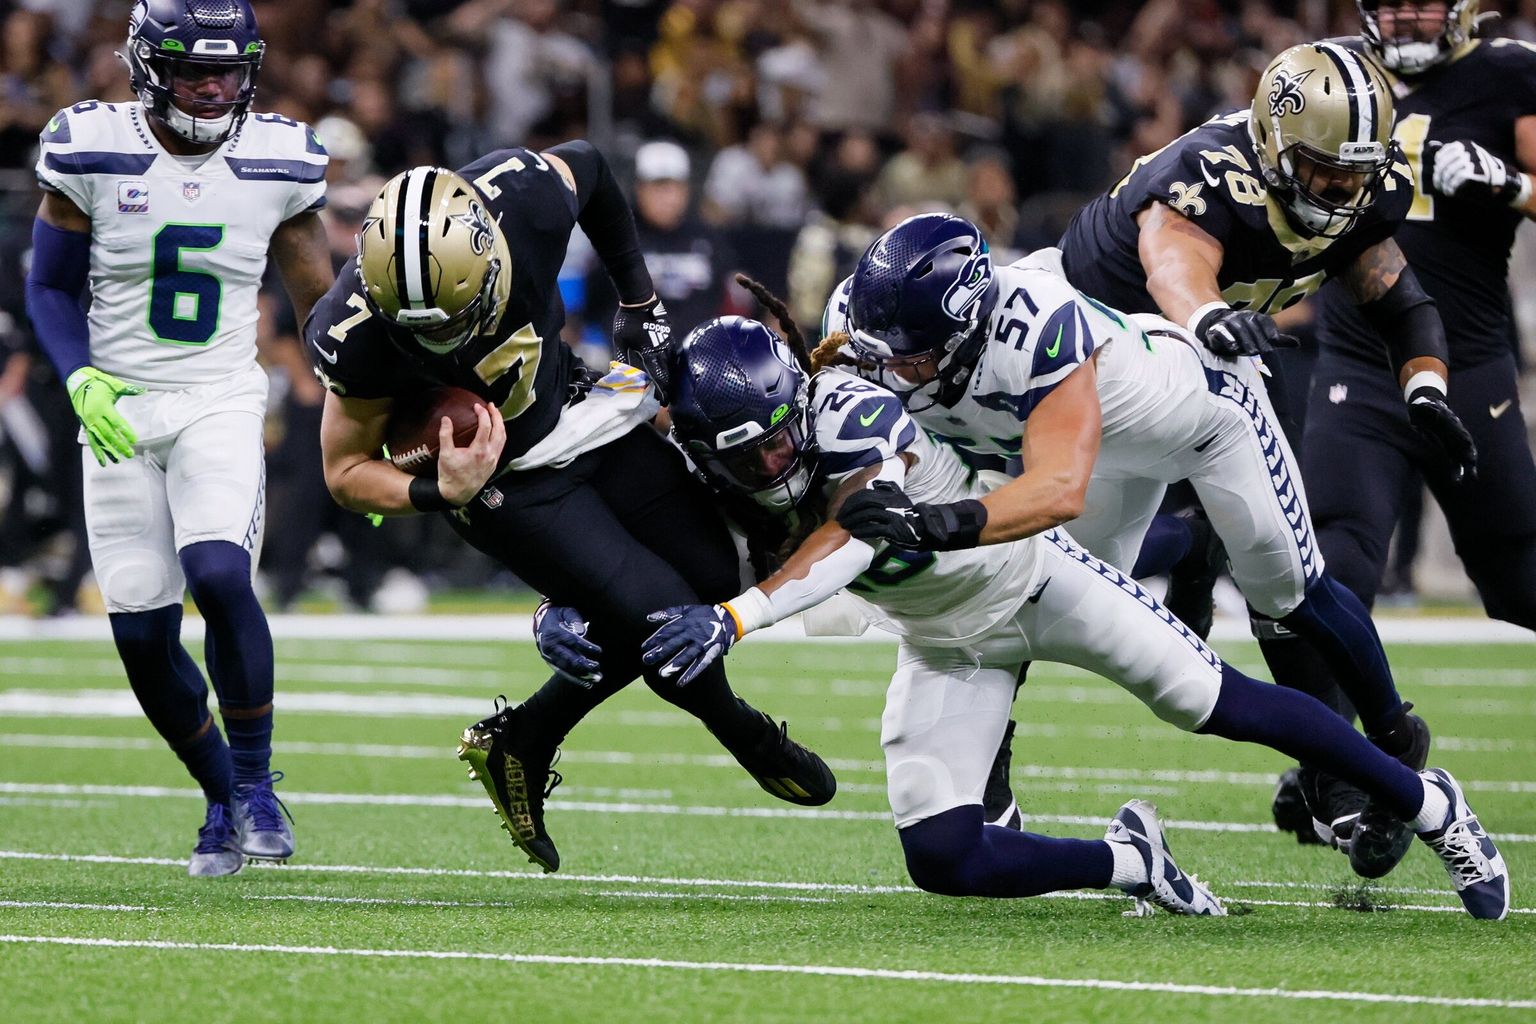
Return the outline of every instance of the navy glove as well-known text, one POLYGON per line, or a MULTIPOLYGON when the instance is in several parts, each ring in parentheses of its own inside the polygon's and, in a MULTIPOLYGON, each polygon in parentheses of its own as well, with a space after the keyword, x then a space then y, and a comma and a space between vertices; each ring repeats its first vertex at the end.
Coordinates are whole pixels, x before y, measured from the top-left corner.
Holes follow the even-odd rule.
POLYGON ((671 328, 667 311, 659 298, 654 297, 648 304, 636 307, 619 306, 613 324, 613 339, 614 349, 620 359, 629 364, 645 370, 657 388, 658 396, 663 404, 668 403, 671 392, 671 328))
POLYGON ((1277 348, 1295 348, 1300 342, 1292 336, 1280 333, 1272 318, 1256 311, 1225 308, 1216 308, 1205 314, 1196 326, 1194 334, 1212 353, 1229 358, 1267 354, 1277 348))
POLYGON ((987 519, 987 510, 978 500, 970 499, 944 504, 914 503, 898 485, 888 481, 877 481, 869 488, 856 492, 845 501, 837 515, 837 522, 859 539, 870 543, 885 542, 899 548, 934 551, 955 550, 977 546, 987 519))
POLYGON ((737 638, 737 624, 733 615, 721 605, 688 605, 671 607, 648 615, 647 620, 661 625, 646 641, 642 648, 642 660, 649 667, 661 666, 660 675, 665 679, 681 673, 676 683, 680 687, 687 685, 718 658, 728 651, 737 638))
POLYGON ((1413 426, 1442 452, 1449 463, 1452 481, 1456 483, 1476 477, 1477 453, 1474 441, 1464 424, 1446 402, 1443 394, 1433 387, 1422 386, 1415 389, 1408 399, 1408 413, 1413 426))
POLYGON ((589 689, 602 678, 600 666, 596 659, 601 656, 601 647, 585 638, 589 625, 573 607, 554 606, 546 599, 535 613, 533 626, 536 645, 543 659, 558 672, 580 685, 589 689))

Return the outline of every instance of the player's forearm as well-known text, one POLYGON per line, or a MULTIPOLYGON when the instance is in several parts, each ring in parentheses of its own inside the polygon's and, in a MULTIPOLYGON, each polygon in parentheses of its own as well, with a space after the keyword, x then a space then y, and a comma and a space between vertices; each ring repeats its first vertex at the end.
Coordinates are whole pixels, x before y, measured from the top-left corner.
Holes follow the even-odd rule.
POLYGON ((334 500, 342 507, 358 513, 391 516, 417 515, 419 511, 411 502, 410 489, 413 478, 382 459, 339 460, 327 458, 324 469, 326 484, 334 500))
POLYGON ((1082 514, 1088 477, 1063 467, 1029 472, 979 499, 987 510, 986 524, 980 535, 981 545, 1005 543, 1041 533, 1049 529, 1066 524, 1082 514))
POLYGON ((1443 385, 1447 377, 1448 348, 1443 325, 1434 302, 1423 290, 1411 269, 1404 264, 1393 283, 1374 300, 1359 303, 1357 308, 1383 339, 1394 367, 1398 370, 1399 384, 1405 386, 1416 373, 1429 372, 1437 374, 1443 385))
POLYGON ((1139 257, 1147 277, 1147 291, 1165 317, 1179 324, 1188 324, 1197 311, 1214 303, 1224 303, 1218 279, 1222 256, 1221 244, 1182 215, 1161 204, 1154 204, 1142 213, 1138 247, 1139 257))
POLYGON ((738 638, 820 604, 858 578, 873 562, 875 551, 871 545, 853 537, 835 522, 829 522, 812 533, 786 561, 783 567, 766 580, 725 604, 737 622, 738 638))
POLYGON ((549 152, 563 160, 570 169, 575 180, 578 203, 577 221, 588 237, 613 281, 621 303, 632 306, 644 304, 654 296, 654 288, 640 248, 637 230, 629 204, 602 154, 589 142, 577 140, 552 147, 549 152))
POLYGON ((80 305, 80 297, 88 280, 91 238, 89 234, 63 230, 38 218, 33 225, 33 256, 25 284, 26 309, 39 345, 63 381, 75 371, 90 363, 89 334, 86 316, 80 305))

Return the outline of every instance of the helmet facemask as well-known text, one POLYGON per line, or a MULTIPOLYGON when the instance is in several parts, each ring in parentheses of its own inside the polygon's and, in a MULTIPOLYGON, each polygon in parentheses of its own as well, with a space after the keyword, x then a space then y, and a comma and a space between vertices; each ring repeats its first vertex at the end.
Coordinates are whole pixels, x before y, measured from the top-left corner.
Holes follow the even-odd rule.
POLYGON ((1378 199, 1390 158, 1379 144, 1347 144, 1343 148, 1359 159, 1346 159, 1321 152, 1301 142, 1296 142, 1280 152, 1278 160, 1280 182, 1270 182, 1292 216, 1313 236, 1335 238, 1347 233, 1378 199))
POLYGON ((1357 0, 1363 39, 1383 65, 1397 73, 1410 76, 1422 73, 1446 60, 1471 38, 1476 24, 1478 3, 1474 0, 1456 0, 1446 3, 1444 13, 1429 16, 1417 2, 1384 4, 1379 0, 1357 0), (1387 28, 1383 29, 1381 14, 1384 7, 1392 11, 1387 28))
POLYGON ((694 438, 683 442, 689 457, 716 488, 744 494, 769 511, 783 513, 797 506, 809 492, 813 476, 813 460, 808 436, 806 404, 803 393, 795 403, 775 411, 781 417, 765 430, 759 424, 747 423, 721 432, 711 441, 694 438))

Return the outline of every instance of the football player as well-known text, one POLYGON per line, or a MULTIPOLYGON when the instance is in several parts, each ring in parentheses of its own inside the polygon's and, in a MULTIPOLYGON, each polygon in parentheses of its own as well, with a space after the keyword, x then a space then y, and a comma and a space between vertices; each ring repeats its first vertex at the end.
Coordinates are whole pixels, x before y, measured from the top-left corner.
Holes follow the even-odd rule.
POLYGON ((578 608, 591 627, 585 636, 565 614, 541 608, 535 623, 539 647, 603 650, 570 676, 557 675, 521 705, 504 709, 465 730, 459 754, 484 785, 515 844, 549 872, 560 864, 542 815, 557 744, 584 715, 641 674, 660 696, 699 718, 767 792, 792 803, 820 804, 832 799, 836 782, 823 760, 788 738, 784 727, 733 694, 723 671, 708 672, 684 687, 643 668, 637 650, 656 606, 724 598, 739 586, 737 549, 705 489, 690 475, 680 454, 649 424, 665 395, 669 325, 640 252, 631 211, 603 156, 588 142, 574 141, 544 151, 497 150, 459 170, 418 166, 387 181, 364 219, 357 252, 309 318, 304 335, 314 367, 328 388, 320 435, 326 480, 335 499, 350 510, 387 515, 441 513, 464 540, 502 564, 558 606, 578 608), (559 337, 565 313, 556 281, 572 230, 578 223, 591 240, 621 297, 614 325, 615 348, 634 362, 590 372, 559 337), (394 403, 441 384, 464 388, 483 398, 477 435, 458 448, 445 417, 436 476, 409 477, 380 454, 394 403))
MULTIPOLYGON (((1424 449, 1450 480, 1467 477, 1475 467, 1476 445, 1447 401, 1446 343, 1441 320, 1393 237, 1415 200, 1412 172, 1392 136, 1393 91, 1375 62, 1334 42, 1296 46, 1277 56, 1261 76, 1251 109, 1213 119, 1138 162, 1123 181, 1079 211, 1060 242, 1064 274, 1082 292, 1128 312, 1160 312, 1195 335, 1212 353, 1230 359, 1265 355, 1286 342, 1271 317, 1336 277, 1362 320, 1378 327, 1389 349, 1378 372, 1401 397, 1404 448, 1424 449)), ((1362 601, 1325 572, 1319 555, 1317 582, 1309 581, 1306 599, 1317 613, 1310 628, 1257 607, 1254 631, 1277 682, 1326 695, 1314 685, 1316 664, 1325 660, 1353 699, 1361 683, 1382 694, 1391 687, 1387 659, 1362 601)), ((1429 738, 1420 721, 1365 697, 1364 727, 1387 750, 1422 768, 1429 738)), ((1349 854, 1357 870, 1381 875, 1405 852, 1412 839, 1388 819, 1390 837, 1373 832, 1349 854)), ((1316 809, 1330 839, 1350 844, 1360 805, 1316 809)))
MULTIPOLYGON (((1138 327, 1111 324, 1056 276, 1041 273, 1045 286, 1028 289, 1060 331, 1051 336, 1064 357, 1030 388, 1008 397, 1035 406, 1024 433, 1027 475, 990 493, 950 447, 933 440, 888 389, 834 368, 809 377, 803 344, 795 355, 763 325, 733 317, 714 321, 690 334, 681 347, 671 410, 674 433, 706 478, 722 493, 748 496, 781 515, 797 514, 817 525, 777 574, 725 603, 661 609, 643 659, 685 682, 750 633, 818 603, 846 587, 864 600, 871 616, 901 638, 881 729, 890 801, 911 878, 927 891, 959 896, 1017 897, 1070 888, 1118 888, 1174 913, 1220 915, 1226 911, 1207 888, 1175 867, 1152 806, 1133 799, 1117 812, 1102 841, 1055 839, 985 824, 981 796, 1023 664, 1032 658, 1078 665, 1120 683, 1161 718, 1184 729, 1321 757, 1400 809, 1444 859, 1469 914, 1495 919, 1507 912, 1508 874, 1450 777, 1438 769, 1418 774, 1381 752, 1320 703, 1304 694, 1258 683, 1230 667, 1129 577, 1089 554, 1062 529, 1088 488, 1100 418, 1092 367, 1144 342, 1138 327), (893 498, 908 492, 919 504, 907 510, 954 525, 945 543, 931 545, 913 529, 860 540, 865 522, 880 521, 893 498), (1036 515, 1015 521, 995 499, 1042 477, 1050 498, 1032 502, 1036 515), (1000 527, 997 547, 978 548, 976 531, 1000 527), (1462 865, 1471 856, 1483 858, 1476 880, 1462 865)), ((952 250, 932 257, 934 275, 964 281, 974 262, 952 250)), ((1025 339, 1011 335, 989 339, 989 355, 1025 339)))
POLYGON ((272 790, 273 649, 267 624, 251 585, 264 527, 263 422, 268 380, 256 361, 257 294, 269 254, 301 316, 333 281, 325 235, 316 211, 325 203, 326 152, 308 127, 275 113, 248 115, 265 47, 248 0, 138 0, 131 12, 125 54, 137 103, 84 101, 59 111, 43 129, 36 171, 44 193, 33 228, 33 258, 26 284, 28 311, 41 346, 55 365, 82 425, 85 511, 91 557, 126 675, 146 715, 204 790, 208 810, 188 867, 193 876, 230 875, 247 856, 283 861, 294 852, 293 836, 272 790), (207 713, 207 685, 180 638, 184 590, 189 590, 206 623, 206 660, 229 743, 207 713), (88 313, 80 305, 87 283, 91 297, 88 313))
MULTIPOLYGON (((1360 3, 1364 47, 1385 69, 1396 96, 1398 118, 1394 134, 1421 185, 1394 240, 1444 323, 1448 352, 1448 403, 1468 426, 1479 455, 1477 478, 1456 483, 1454 468, 1418 444, 1384 361, 1391 333, 1335 286, 1318 294, 1320 354, 1302 442, 1303 466, 1322 551, 1339 580, 1369 607, 1374 601, 1407 484, 1425 480, 1447 517, 1456 549, 1490 616, 1536 630, 1536 472, 1519 403, 1508 277, 1509 253, 1517 224, 1536 213, 1531 171, 1536 170, 1536 53, 1529 44, 1507 39, 1475 40, 1476 0, 1449 3, 1360 3)), ((1310 670, 1324 694, 1337 691, 1330 666, 1320 660, 1310 670)), ((1357 804, 1322 778, 1303 788, 1357 804)), ((1378 831, 1382 822, 1365 815, 1356 826, 1357 838, 1378 831)), ((1277 822, 1287 801, 1277 798, 1277 822)))

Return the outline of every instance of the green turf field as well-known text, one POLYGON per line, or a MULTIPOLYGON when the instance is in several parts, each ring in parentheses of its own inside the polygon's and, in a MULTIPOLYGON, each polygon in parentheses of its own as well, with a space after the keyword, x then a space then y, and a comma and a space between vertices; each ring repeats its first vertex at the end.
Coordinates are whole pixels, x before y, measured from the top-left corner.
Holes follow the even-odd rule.
MULTIPOLYGON (((123 1021, 877 1021, 1500 1021, 1536 1018, 1536 645, 1392 648, 1402 688, 1437 730, 1435 762, 1456 772, 1514 872, 1515 910, 1503 924, 1474 922, 1462 913, 1438 861, 1420 847, 1364 901, 1393 910, 1363 914, 1332 905, 1353 879, 1342 856, 1265 831, 1277 755, 1176 732, 1106 682, 1038 665, 1016 709, 1014 786, 1037 831, 1093 837, 1124 799, 1147 796, 1169 817, 1175 853, 1239 911, 1227 919, 1124 918, 1129 900, 1088 894, 1020 901, 951 900, 911 889, 887 815, 876 731, 893 647, 748 643, 730 657, 735 685, 833 763, 842 791, 830 807, 806 811, 773 801, 741 773, 701 727, 638 685, 603 707, 568 739, 548 824, 564 858, 560 875, 533 875, 452 753, 461 726, 488 713, 498 691, 517 699, 543 680, 531 643, 280 640, 276 768, 295 818, 299 855, 288 867, 253 867, 228 880, 189 880, 183 868, 203 809, 187 777, 138 712, 107 642, 0 642, 0 995, 4 1022, 123 1021)), ((1225 653, 1255 669, 1256 650, 1239 644, 1225 653)))

